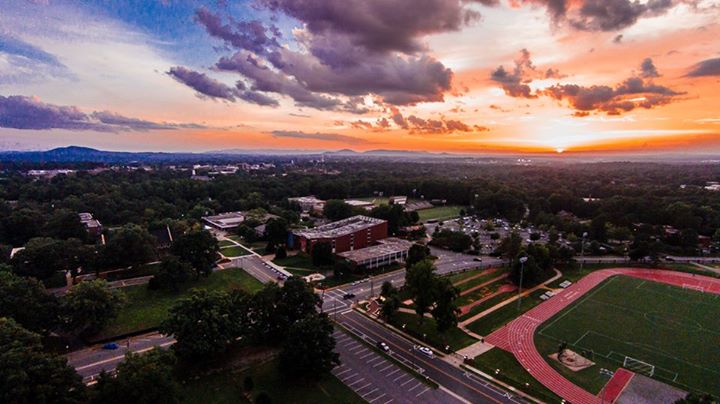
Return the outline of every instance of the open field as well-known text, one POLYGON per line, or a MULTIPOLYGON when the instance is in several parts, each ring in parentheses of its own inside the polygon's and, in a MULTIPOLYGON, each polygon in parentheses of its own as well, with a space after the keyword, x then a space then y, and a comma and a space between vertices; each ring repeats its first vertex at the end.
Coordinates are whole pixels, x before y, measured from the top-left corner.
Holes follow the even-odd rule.
POLYGON ((452 205, 454 206, 447 206, 435 207, 427 209, 418 210, 419 217, 421 222, 424 222, 428 220, 441 220, 453 218, 458 217, 460 211, 462 207, 452 205))
MULTIPOLYGON (((597 392, 606 380, 598 375, 599 366, 614 369, 623 365, 624 357, 629 356, 654 366, 652 376, 664 382, 677 385, 682 388, 706 392, 716 395, 720 394, 720 353, 717 349, 720 344, 720 296, 624 276, 615 276, 607 280, 539 327, 535 337, 536 346, 543 356, 555 352, 560 341, 564 341, 576 352, 588 351, 597 365, 578 372, 573 372, 551 362, 565 377, 592 392, 597 392)), ((650 367, 645 366, 633 369, 639 372, 650 371, 650 367)))
POLYGON ((364 401, 332 375, 327 375, 317 382, 291 382, 284 380, 279 371, 279 362, 275 360, 240 373, 234 373, 229 371, 201 377, 182 386, 182 403, 191 404, 222 403, 252 403, 261 392, 268 393, 273 403, 328 403, 347 404, 364 403, 364 401), (255 387, 251 393, 251 402, 245 397, 242 386, 246 376, 251 376, 255 387))
POLYGON ((132 286, 120 289, 127 296, 127 303, 121 310, 117 318, 93 339, 100 340, 115 336, 156 327, 167 315, 168 311, 176 301, 189 295, 191 289, 224 290, 242 289, 250 293, 254 293, 262 288, 262 284, 241 269, 237 268, 232 268, 213 272, 209 277, 190 282, 177 292, 157 290, 151 290, 145 285, 132 286))

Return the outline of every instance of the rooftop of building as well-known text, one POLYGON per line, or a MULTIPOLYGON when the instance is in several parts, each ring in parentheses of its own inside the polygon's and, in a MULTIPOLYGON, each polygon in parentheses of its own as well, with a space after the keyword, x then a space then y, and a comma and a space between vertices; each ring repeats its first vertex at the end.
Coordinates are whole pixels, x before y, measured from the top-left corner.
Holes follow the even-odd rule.
POLYGON ((380 244, 360 249, 339 253, 338 256, 359 263, 376 258, 380 258, 389 255, 404 252, 410 249, 413 243, 406 240, 395 238, 387 238, 378 242, 380 244))
POLYGON ((358 215, 349 218, 319 226, 311 229, 299 230, 292 232, 297 236, 304 237, 308 239, 320 239, 333 238, 354 233, 358 231, 366 229, 385 222, 385 220, 370 217, 362 215, 358 215))
POLYGON ((238 212, 229 212, 216 215, 206 216, 201 219, 212 225, 220 228, 224 228, 235 227, 242 223, 245 219, 245 214, 242 212, 236 211, 238 212))

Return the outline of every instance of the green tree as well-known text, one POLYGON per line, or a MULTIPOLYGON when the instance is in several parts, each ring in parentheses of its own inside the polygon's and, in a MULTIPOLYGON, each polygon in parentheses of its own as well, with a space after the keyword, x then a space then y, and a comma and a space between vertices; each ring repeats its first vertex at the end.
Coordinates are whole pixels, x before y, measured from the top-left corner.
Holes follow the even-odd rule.
POLYGON ((89 258, 93 253, 93 248, 89 246, 84 246, 78 239, 62 240, 58 240, 50 238, 34 238, 27 243, 24 249, 15 254, 11 261, 11 263, 16 273, 23 276, 30 276, 42 280, 51 277, 58 271, 69 271, 74 273, 82 266, 87 263, 89 258))
POLYGON ((83 281, 71 288, 61 301, 61 305, 63 328, 76 335, 92 335, 100 331, 117 316, 122 305, 125 301, 125 297, 120 291, 109 288, 104 280, 83 281))
POLYGON ((675 401, 675 404, 717 404, 718 400, 713 396, 709 394, 688 393, 685 398, 675 401))
POLYGON ((126 225, 112 232, 108 236, 108 240, 102 252, 105 265, 109 267, 122 267, 135 266, 146 263, 156 258, 155 246, 156 240, 146 229, 136 225, 126 225))
POLYGON ((427 246, 419 244, 413 244, 410 248, 408 252, 408 256, 406 260, 406 266, 409 267, 419 262, 424 260, 430 256, 430 250, 427 246))
POLYGON ((292 276, 285 281, 278 296, 278 308, 288 324, 292 324, 310 315, 314 314, 321 305, 322 301, 319 296, 315 294, 312 287, 300 277, 292 276))
POLYGON ((267 221, 265 227, 265 236, 268 242, 274 245, 279 245, 283 244, 287 241, 288 233, 288 223, 285 219, 281 218, 272 218, 267 221))
POLYGON ((216 291, 194 290, 189 297, 182 299, 171 308, 167 319, 162 322, 160 329, 163 334, 174 335, 177 342, 172 347, 179 357, 190 360, 195 359, 204 359, 225 352, 229 344, 239 336, 239 327, 238 320, 232 316, 234 312, 231 297, 226 293, 216 291))
POLYGON ((277 309, 281 291, 279 286, 273 282, 265 286, 257 293, 250 297, 247 309, 244 314, 238 317, 242 326, 249 334, 252 341, 256 343, 265 343, 272 344, 280 342, 284 337, 287 331, 288 326, 286 317, 277 309))
POLYGON ((287 251, 285 247, 284 246, 280 246, 276 248, 275 253, 275 259, 283 259, 287 257, 287 251))
POLYGON ((472 237, 462 232, 458 232, 446 229, 440 231, 433 234, 433 238, 430 243, 445 248, 449 249, 452 251, 461 252, 470 248, 473 242, 472 237))
POLYGON ((323 213, 329 220, 334 221, 341 220, 353 216, 353 210, 351 206, 343 201, 339 200, 331 199, 326 202, 323 209, 323 213))
POLYGON ((415 310, 420 319, 420 323, 424 321, 424 314, 429 312, 430 308, 435 301, 435 281, 434 266, 432 262, 428 260, 420 261, 406 270, 405 285, 415 305, 415 310))
POLYGON ((308 377, 306 378, 317 379, 328 373, 336 366, 340 364, 339 356, 334 350, 336 342, 332 335, 333 331, 333 326, 326 314, 312 314, 291 325, 280 356, 281 371, 290 378, 308 377))
POLYGON ((54 211, 46 223, 44 231, 49 236, 54 238, 63 239, 76 238, 84 241, 87 235, 87 230, 80 220, 78 213, 65 209, 59 209, 54 211))
POLYGON ((516 257, 519 253, 521 248, 522 242, 520 235, 515 232, 513 232, 503 239, 497 249, 497 252, 504 257, 508 259, 512 259, 516 257))
POLYGON ((169 255, 163 259, 159 265, 159 268, 157 272, 149 281, 148 286, 151 289, 168 289, 173 291, 177 291, 181 285, 190 280, 193 276, 194 272, 191 265, 182 261, 177 257, 172 255, 169 255))
POLYGON ((333 254, 331 244, 327 242, 319 242, 312 245, 311 256, 313 265, 317 267, 325 266, 333 264, 333 254))
POLYGON ((217 240, 208 230, 194 230, 179 237, 174 241, 171 249, 172 253, 184 261, 190 263, 198 275, 208 276, 212 270, 218 257, 219 247, 217 240))
POLYGON ((23 278, 8 272, 0 272, 0 317, 10 317, 29 330, 43 334, 48 334, 58 324, 58 303, 56 298, 47 292, 41 282, 31 278, 23 278))
POLYGON ((434 319, 435 319, 438 332, 443 333, 458 325, 458 318, 460 311, 455 301, 459 296, 459 290, 453 286, 449 279, 445 278, 437 278, 435 282, 435 292, 436 300, 431 312, 434 319))
POLYGON ((0 321, 0 402, 9 403, 84 403, 86 396, 86 390, 81 378, 72 367, 68 366, 65 358, 44 352, 40 340, 40 336, 23 328, 12 319, 2 317, 0 321))
POLYGON ((173 374, 176 359, 172 351, 155 348, 149 352, 141 354, 127 353, 124 361, 118 364, 115 377, 102 373, 96 384, 91 402, 99 404, 123 404, 127 403, 150 404, 168 404, 179 403, 181 398, 180 387, 173 374))
POLYGON ((381 315, 388 321, 392 320, 399 309, 401 301, 400 302, 399 292, 388 280, 382 284, 381 291, 381 295, 383 298, 381 309, 381 315))

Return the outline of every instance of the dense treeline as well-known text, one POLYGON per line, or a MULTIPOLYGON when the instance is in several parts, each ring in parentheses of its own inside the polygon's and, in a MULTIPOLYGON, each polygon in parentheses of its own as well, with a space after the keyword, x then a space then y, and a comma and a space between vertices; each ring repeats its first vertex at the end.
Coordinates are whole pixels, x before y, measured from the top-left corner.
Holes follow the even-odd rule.
MULTIPOLYGON (((281 174, 276 172, 222 176, 208 182, 191 180, 187 172, 166 170, 87 173, 56 177, 50 180, 36 180, 14 173, 8 174, 0 185, 0 243, 20 246, 32 237, 52 236, 46 225, 58 210, 91 212, 107 226, 135 223, 150 226, 168 218, 197 218, 208 213, 258 208, 287 210, 292 207, 283 202, 287 197, 313 194, 326 200, 368 196, 381 191, 385 196, 395 194, 446 200, 448 204, 472 206, 474 211, 484 217, 501 216, 515 222, 525 218, 534 223, 578 234, 558 213, 570 213, 579 219, 594 220, 596 229, 615 227, 628 229, 632 224, 671 225, 680 230, 691 229, 701 235, 712 235, 720 224, 720 194, 702 189, 706 182, 720 179, 720 167, 712 165, 681 165, 638 163, 609 163, 530 166, 500 165, 474 165, 446 162, 419 163, 382 161, 366 162, 349 160, 341 163, 327 163, 327 168, 340 170, 342 175, 327 175, 294 167, 281 174), (582 198, 596 198, 586 202, 582 198)), ((597 238, 608 237, 600 231, 597 238)))

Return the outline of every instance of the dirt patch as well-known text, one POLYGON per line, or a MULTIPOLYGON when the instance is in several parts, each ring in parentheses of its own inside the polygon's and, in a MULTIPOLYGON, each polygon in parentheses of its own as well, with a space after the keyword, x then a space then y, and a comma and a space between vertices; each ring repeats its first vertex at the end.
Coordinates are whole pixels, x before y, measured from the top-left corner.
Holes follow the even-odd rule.
POLYGON ((587 368, 595 365, 595 363, 571 350, 567 349, 563 351, 562 358, 558 358, 558 353, 554 353, 548 356, 552 359, 560 363, 569 369, 576 372, 587 368))

